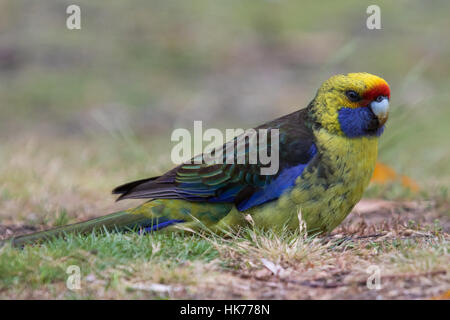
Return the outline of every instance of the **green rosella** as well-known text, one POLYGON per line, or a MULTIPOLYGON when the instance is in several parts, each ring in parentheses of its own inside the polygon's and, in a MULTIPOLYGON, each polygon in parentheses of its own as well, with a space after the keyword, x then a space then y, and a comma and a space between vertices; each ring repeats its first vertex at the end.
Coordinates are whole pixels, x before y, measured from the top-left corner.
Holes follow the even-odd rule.
POLYGON ((389 85, 381 78, 367 73, 352 73, 345 75, 336 75, 324 82, 309 105, 305 108, 262 125, 256 129, 279 129, 279 171, 270 175, 261 175, 261 162, 253 164, 225 163, 221 164, 189 163, 182 164, 160 176, 128 183, 114 189, 113 193, 120 194, 119 199, 150 199, 140 206, 87 221, 50 230, 12 238, 13 245, 22 245, 72 232, 87 233, 95 229, 106 229, 123 231, 132 229, 147 232, 172 232, 186 228, 197 230, 205 227, 217 233, 248 224, 248 214, 255 226, 267 229, 280 229, 284 227, 294 230, 299 227, 299 211, 309 233, 328 233, 341 223, 361 197, 370 180, 377 159, 378 138, 382 133, 387 119, 390 95, 389 85))

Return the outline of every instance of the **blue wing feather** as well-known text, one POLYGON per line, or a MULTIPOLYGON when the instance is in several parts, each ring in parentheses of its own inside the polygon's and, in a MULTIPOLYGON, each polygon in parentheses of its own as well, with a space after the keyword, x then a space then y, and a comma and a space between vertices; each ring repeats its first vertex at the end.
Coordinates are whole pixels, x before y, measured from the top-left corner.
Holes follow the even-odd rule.
POLYGON ((253 193, 251 197, 241 203, 237 204, 237 208, 239 211, 243 211, 253 207, 278 198, 285 192, 291 189, 295 184, 296 179, 301 175, 303 171, 307 166, 309 162, 314 156, 317 152, 316 144, 312 144, 309 150, 309 159, 308 163, 295 166, 281 170, 280 174, 270 183, 264 187, 253 193))
POLYGON ((185 222, 184 220, 178 220, 176 219, 161 221, 163 219, 159 219, 158 223, 153 224, 145 227, 143 230, 144 233, 147 232, 157 231, 158 230, 171 225, 173 224, 185 222))

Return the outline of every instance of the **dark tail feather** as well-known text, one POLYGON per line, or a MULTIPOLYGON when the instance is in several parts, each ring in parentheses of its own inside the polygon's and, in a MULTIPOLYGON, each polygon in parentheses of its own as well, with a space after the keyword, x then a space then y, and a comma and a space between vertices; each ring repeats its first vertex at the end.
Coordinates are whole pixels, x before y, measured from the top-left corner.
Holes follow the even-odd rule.
POLYGON ((64 235, 72 233, 81 234, 86 234, 91 232, 94 230, 101 230, 105 229, 109 231, 123 231, 129 229, 133 229, 152 224, 152 220, 142 215, 128 213, 127 211, 121 211, 97 218, 82 222, 35 233, 11 238, 0 242, 0 247, 9 241, 13 247, 20 247, 26 244, 38 243, 47 240, 60 237, 64 237, 64 235))
POLYGON ((114 194, 120 194, 119 198, 115 201, 119 201, 123 199, 135 188, 140 185, 150 181, 156 180, 159 176, 156 177, 148 178, 131 182, 121 185, 115 188, 112 192, 114 194))

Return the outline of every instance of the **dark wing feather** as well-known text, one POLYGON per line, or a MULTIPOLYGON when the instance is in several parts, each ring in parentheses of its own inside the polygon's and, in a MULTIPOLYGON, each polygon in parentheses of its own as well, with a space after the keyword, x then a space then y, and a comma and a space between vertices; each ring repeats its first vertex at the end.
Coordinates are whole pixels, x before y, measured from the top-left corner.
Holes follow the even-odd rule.
MULTIPOLYGON (((189 163, 181 165, 161 176, 132 182, 116 188, 113 193, 121 195, 118 200, 130 198, 175 199, 182 199, 192 201, 223 202, 234 202, 241 211, 276 198, 287 188, 291 187, 296 178, 316 153, 313 134, 308 119, 308 107, 260 126, 254 129, 279 129, 279 171, 273 175, 261 175, 262 164, 258 162, 257 164, 237 164, 238 150, 234 148, 235 163, 231 164, 201 164, 189 163)), ((248 142, 244 151, 248 155, 248 142)), ((225 143, 223 150, 228 147, 225 143)), ((226 155, 224 151, 224 160, 226 155)))

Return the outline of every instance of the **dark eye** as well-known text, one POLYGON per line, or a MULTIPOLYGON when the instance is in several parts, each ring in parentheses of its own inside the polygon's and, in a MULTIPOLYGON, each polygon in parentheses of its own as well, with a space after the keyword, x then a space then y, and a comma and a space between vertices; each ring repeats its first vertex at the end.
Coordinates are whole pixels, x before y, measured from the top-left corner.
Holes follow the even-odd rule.
POLYGON ((361 99, 358 93, 352 90, 348 90, 347 92, 346 90, 346 95, 349 100, 353 102, 357 102, 357 101, 361 100, 361 99))

